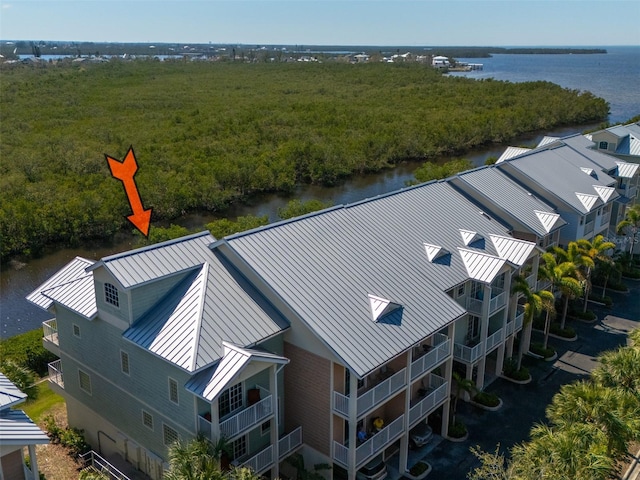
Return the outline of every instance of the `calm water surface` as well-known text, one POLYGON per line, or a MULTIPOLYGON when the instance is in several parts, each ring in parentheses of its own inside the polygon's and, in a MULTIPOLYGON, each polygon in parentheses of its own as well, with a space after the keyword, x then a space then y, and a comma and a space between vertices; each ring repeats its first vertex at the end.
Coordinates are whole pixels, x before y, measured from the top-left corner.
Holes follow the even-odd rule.
MULTIPOLYGON (((640 47, 606 47, 609 54, 579 55, 499 55, 486 59, 460 59, 474 63, 484 63, 484 71, 454 74, 475 78, 492 78, 516 82, 535 80, 547 80, 568 88, 591 92, 606 99, 611 105, 610 122, 625 121, 640 113, 640 47)), ((31 260, 24 264, 3 265, 0 274, 0 338, 8 337, 39 327, 41 322, 52 316, 26 302, 24 297, 61 267, 76 256, 96 259, 132 248, 134 239, 127 237, 113 244, 58 250, 41 258, 31 260)), ((254 198, 246 204, 236 206, 229 212, 229 216, 253 214, 258 215, 268 215, 271 221, 277 219, 277 210, 293 198, 309 199, 314 198, 330 201, 335 205, 350 203, 379 195, 402 188, 412 179, 417 164, 403 164, 393 170, 377 174, 358 177, 332 188, 315 186, 301 187, 290 197, 275 195, 265 195, 254 198)), ((490 156, 499 156, 506 146, 495 146, 464 156, 480 166, 490 156)), ((189 228, 200 228, 207 222, 214 220, 213 216, 191 215, 178 222, 189 228)), ((597 127, 595 125, 559 129, 545 133, 555 136, 562 136, 597 127)), ((534 146, 542 137, 542 133, 514 139, 510 144, 534 146)))

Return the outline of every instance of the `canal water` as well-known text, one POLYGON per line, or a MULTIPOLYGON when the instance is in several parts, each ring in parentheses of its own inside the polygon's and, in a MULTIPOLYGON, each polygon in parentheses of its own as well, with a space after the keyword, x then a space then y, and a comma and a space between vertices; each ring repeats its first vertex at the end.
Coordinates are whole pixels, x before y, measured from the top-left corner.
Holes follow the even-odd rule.
MULTIPOLYGON (((51 315, 28 303, 25 298, 31 291, 76 256, 97 260, 105 256, 135 248, 136 236, 123 234, 112 243, 87 245, 77 248, 57 249, 39 258, 27 260, 23 262, 13 261, 3 265, 0 274, 0 338, 7 338, 39 327, 42 321, 49 319, 51 315)), ((259 216, 267 215, 270 221, 278 220, 277 210, 284 206, 292 199, 317 199, 337 205, 351 203, 391 192, 406 187, 414 178, 413 171, 422 164, 421 163, 404 163, 391 170, 352 178, 339 185, 333 187, 311 186, 301 186, 290 196, 274 194, 257 195, 244 203, 233 206, 224 214, 230 218, 252 214, 259 216)), ((545 134, 553 136, 565 136, 598 126, 596 125, 581 126, 561 128, 554 131, 522 136, 513 140, 510 145, 518 145, 535 146, 545 134)), ((497 145, 475 151, 462 157, 470 160, 479 167, 490 157, 500 157, 507 145, 497 145)), ((192 214, 174 222, 193 230, 201 230, 205 224, 219 217, 207 214, 192 214)), ((437 161, 442 162, 449 161, 453 157, 443 157, 437 161)))

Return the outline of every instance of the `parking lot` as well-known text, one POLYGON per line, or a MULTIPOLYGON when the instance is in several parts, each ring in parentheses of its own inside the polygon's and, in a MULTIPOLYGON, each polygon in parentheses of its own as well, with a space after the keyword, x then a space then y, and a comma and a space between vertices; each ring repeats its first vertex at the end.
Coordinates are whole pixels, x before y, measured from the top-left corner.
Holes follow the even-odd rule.
MULTIPOLYGON (((476 445, 487 451, 494 451, 499 443, 501 452, 507 452, 514 444, 527 440, 533 423, 545 421, 545 408, 562 385, 587 377, 597 362, 596 358, 601 352, 616 348, 625 343, 628 332, 640 326, 640 282, 626 281, 631 290, 627 293, 606 292, 615 301, 611 309, 590 304, 589 308, 597 313, 598 319, 590 324, 578 321, 569 322, 577 331, 578 339, 572 343, 551 337, 548 343, 556 349, 558 356, 555 361, 547 362, 526 357, 523 362, 530 370, 532 382, 526 385, 518 385, 501 378, 494 381, 486 390, 497 394, 503 400, 503 407, 497 412, 484 411, 464 402, 459 402, 458 415, 467 426, 470 436, 463 442, 452 442, 435 435, 429 445, 418 451, 410 452, 409 465, 423 459, 429 462, 433 469, 427 479, 463 480, 467 478, 467 473, 479 463, 468 449, 476 445)), ((397 469, 397 458, 393 457, 388 462, 391 480, 401 477, 397 469)), ((541 339, 541 334, 534 332, 533 341, 541 339)))

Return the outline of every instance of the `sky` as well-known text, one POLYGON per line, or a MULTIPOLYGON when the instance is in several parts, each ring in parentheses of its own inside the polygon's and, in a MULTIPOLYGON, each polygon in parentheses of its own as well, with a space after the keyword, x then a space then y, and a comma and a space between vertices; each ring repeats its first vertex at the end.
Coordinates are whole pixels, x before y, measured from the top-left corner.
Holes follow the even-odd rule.
POLYGON ((593 46, 640 45, 640 0, 507 0, 497 1, 475 0, 293 0, 285 1, 263 0, 237 0, 229 1, 207 0, 160 1, 156 0, 67 0, 34 1, 28 0, 0 0, 0 39, 8 40, 179 43, 199 43, 261 45, 377 45, 418 46, 422 45, 489 46, 593 46))

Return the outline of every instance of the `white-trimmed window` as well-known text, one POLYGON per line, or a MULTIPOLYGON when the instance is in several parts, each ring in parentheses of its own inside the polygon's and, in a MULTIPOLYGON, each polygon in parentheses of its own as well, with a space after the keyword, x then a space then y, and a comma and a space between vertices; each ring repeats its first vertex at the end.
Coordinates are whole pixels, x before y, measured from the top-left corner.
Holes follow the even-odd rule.
POLYGON ((105 283, 104 288, 105 302, 115 306, 115 307, 119 307, 119 302, 118 289, 113 284, 109 283, 105 283))
POLYGON ((246 436, 242 436, 233 442, 233 456, 234 460, 242 457, 247 454, 247 441, 246 436))
POLYGON ((163 437, 164 445, 169 446, 170 446, 178 440, 179 440, 178 432, 174 429, 163 423, 163 437))
POLYGON ((81 389, 87 393, 91 394, 92 393, 91 382, 91 378, 89 374, 79 369, 78 371, 79 379, 79 385, 81 389))
POLYGON ((178 392, 178 385, 177 381, 171 378, 169 378, 169 398, 173 403, 177 404, 179 403, 178 392))
POLYGON ((599 142, 599 149, 603 150, 607 150, 608 148, 608 142, 604 141, 600 141, 602 142, 599 142))
POLYGON ((129 357, 128 353, 124 351, 120 351, 121 369, 122 373, 128 375, 130 374, 130 370, 129 357))
POLYGON ((219 398, 219 417, 222 418, 243 407, 243 391, 242 384, 238 383, 224 391, 219 398))
POLYGON ((465 293, 465 283, 462 284, 457 287, 457 297, 462 297, 465 293))
POLYGON ((78 338, 81 338, 81 333, 80 328, 77 324, 73 324, 72 328, 73 330, 73 335, 78 338))
POLYGON ((142 419, 143 425, 152 430, 153 430, 153 415, 148 412, 144 410, 142 410, 142 419))
POLYGON ((261 434, 264 435, 268 434, 270 432, 271 424, 271 420, 268 420, 268 421, 261 424, 261 434))

